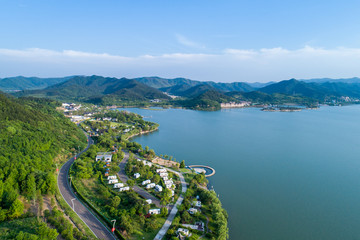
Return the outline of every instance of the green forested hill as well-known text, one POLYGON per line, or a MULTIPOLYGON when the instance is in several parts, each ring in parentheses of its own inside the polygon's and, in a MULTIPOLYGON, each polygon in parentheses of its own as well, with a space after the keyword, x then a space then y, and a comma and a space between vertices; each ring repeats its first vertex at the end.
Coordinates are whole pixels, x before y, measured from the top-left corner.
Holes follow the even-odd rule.
POLYGON ((227 96, 215 90, 209 90, 189 100, 181 101, 180 104, 186 107, 191 109, 202 110, 219 110, 220 108, 220 104, 232 101, 236 101, 235 99, 229 96, 227 96))
POLYGON ((42 89, 47 87, 58 83, 63 82, 71 78, 72 77, 56 78, 48 78, 28 77, 18 76, 16 77, 11 77, 0 79, 0 89, 3 90, 13 91, 16 90, 21 90, 42 89))
POLYGON ((150 99, 169 99, 169 97, 157 89, 150 87, 135 80, 123 78, 119 79, 115 78, 107 78, 99 76, 76 76, 64 82, 54 85, 42 90, 24 91, 16 93, 15 96, 27 96, 44 97, 68 101, 81 101, 99 104, 107 104, 105 103, 114 104, 119 103, 122 101, 146 101, 150 99))
POLYGON ((16 218, 22 215, 27 201, 32 199, 38 194, 53 194, 56 190, 55 167, 54 159, 62 155, 67 154, 70 150, 86 144, 86 137, 78 128, 61 114, 54 109, 59 104, 51 100, 30 98, 10 99, 0 93, 0 222, 16 218))
MULTIPOLYGON (((238 82, 226 83, 207 81, 197 81, 184 78, 167 79, 163 78, 155 77, 143 77, 141 78, 136 78, 136 80, 151 87, 159 89, 169 88, 168 92, 172 94, 176 95, 176 93, 170 91, 173 86, 179 85, 184 87, 190 88, 199 85, 207 85, 216 89, 220 91, 226 92, 231 91, 241 91, 246 92, 256 90, 247 83, 243 82, 238 82)), ((174 90, 179 88, 178 86, 174 90)))
POLYGON ((180 84, 182 85, 177 85, 170 87, 165 88, 161 88, 160 90, 176 96, 191 98, 198 96, 201 94, 205 93, 206 91, 213 90, 217 91, 217 90, 209 85, 203 84, 196 85, 192 87, 188 85, 184 84, 180 84))

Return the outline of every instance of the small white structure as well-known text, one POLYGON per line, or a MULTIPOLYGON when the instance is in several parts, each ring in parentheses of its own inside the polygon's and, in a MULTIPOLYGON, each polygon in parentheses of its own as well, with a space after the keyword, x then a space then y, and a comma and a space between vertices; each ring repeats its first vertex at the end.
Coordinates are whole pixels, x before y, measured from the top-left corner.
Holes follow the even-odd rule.
POLYGON ((140 177, 140 173, 135 173, 134 176, 136 179, 140 177))
POLYGON ((108 180, 117 179, 117 176, 115 175, 110 175, 112 176, 108 176, 107 179, 108 180))
POLYGON ((189 236, 190 232, 188 229, 180 228, 178 228, 177 233, 178 234, 184 236, 189 236))
POLYGON ((169 180, 168 177, 163 177, 164 182, 165 181, 169 180))
POLYGON ((151 199, 147 199, 146 201, 148 204, 152 204, 152 200, 151 199))
POLYGON ((161 210, 159 209, 150 209, 148 213, 152 215, 156 214, 160 214, 161 212, 161 210))
POLYGON ((172 196, 176 195, 175 194, 174 190, 171 190, 171 191, 172 196))
POLYGON ((146 188, 149 189, 154 188, 155 187, 155 183, 151 183, 147 185, 146 188))
POLYGON ((113 180, 109 180, 108 184, 113 184, 118 183, 118 179, 111 179, 113 180))
POLYGON ((151 183, 151 180, 146 180, 142 182, 142 185, 146 185, 151 183))
POLYGON ((168 171, 166 169, 160 168, 161 169, 157 169, 156 172, 159 173, 165 173, 168 171))
POLYGON ((166 185, 169 184, 173 184, 173 181, 171 180, 168 180, 164 181, 165 186, 166 185))
POLYGON ((144 160, 143 161, 144 166, 148 166, 151 167, 152 165, 152 163, 148 161, 144 160))
POLYGON ((119 189, 119 192, 128 191, 130 190, 130 188, 128 185, 127 187, 123 187, 119 189))
POLYGON ((96 161, 103 160, 105 162, 111 162, 112 160, 112 154, 109 152, 99 152, 96 157, 96 161))
POLYGON ((174 184, 165 184, 165 187, 169 189, 172 189, 173 185, 174 184))
POLYGON ((199 211, 195 208, 191 208, 187 211, 191 214, 194 214, 198 212, 199 211))
POLYGON ((162 186, 158 185, 156 185, 155 188, 156 191, 161 192, 162 192, 163 189, 162 186))
POLYGON ((165 173, 160 173, 160 177, 168 177, 168 173, 164 172, 165 173))
POLYGON ((193 204, 195 207, 201 207, 202 206, 201 201, 194 201, 193 204))
POLYGON ((114 188, 119 188, 124 187, 124 183, 116 183, 115 185, 114 183, 114 188))

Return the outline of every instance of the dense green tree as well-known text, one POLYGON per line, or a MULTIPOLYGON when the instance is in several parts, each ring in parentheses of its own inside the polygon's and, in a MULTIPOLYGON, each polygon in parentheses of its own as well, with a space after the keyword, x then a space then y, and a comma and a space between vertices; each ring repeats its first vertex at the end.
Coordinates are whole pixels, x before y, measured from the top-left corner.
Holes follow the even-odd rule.
POLYGON ((26 184, 26 190, 25 188, 26 196, 30 199, 31 199, 35 197, 36 189, 36 187, 35 178, 33 174, 30 174, 27 179, 26 184))
POLYGON ((126 183, 131 187, 133 187, 135 185, 135 181, 131 179, 129 179, 129 181, 128 179, 126 183))
POLYGON ((111 202, 111 206, 115 208, 117 208, 119 205, 121 201, 120 197, 118 196, 116 196, 112 198, 111 202))
POLYGON ((183 159, 180 164, 180 168, 185 168, 185 161, 183 159))
POLYGON ((22 202, 18 199, 16 199, 12 204, 9 210, 9 215, 8 215, 10 219, 15 218, 16 218, 22 215, 24 211, 24 206, 22 202))
POLYGON ((164 216, 164 217, 168 215, 168 209, 166 207, 162 207, 161 210, 161 215, 164 216))
POLYGON ((159 175, 155 174, 153 178, 152 177, 152 182, 155 182, 153 183, 158 184, 159 183, 161 179, 159 175))

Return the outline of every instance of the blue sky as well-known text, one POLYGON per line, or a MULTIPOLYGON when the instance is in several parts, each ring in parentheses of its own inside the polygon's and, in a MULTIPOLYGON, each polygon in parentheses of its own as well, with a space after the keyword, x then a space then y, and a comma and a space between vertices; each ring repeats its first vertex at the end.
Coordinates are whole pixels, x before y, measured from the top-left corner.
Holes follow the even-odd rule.
POLYGON ((200 80, 208 80, 225 82, 240 81, 258 82, 277 81, 290 78, 334 77, 347 77, 360 76, 359 62, 360 58, 360 1, 354 1, 227 1, 198 0, 186 1, 134 1, 97 1, 93 0, 59 1, 50 0, 44 1, 33 1, 0 0, 0 77, 20 75, 45 77, 79 74, 90 75, 95 74, 118 77, 160 76, 165 77, 185 77, 200 80))

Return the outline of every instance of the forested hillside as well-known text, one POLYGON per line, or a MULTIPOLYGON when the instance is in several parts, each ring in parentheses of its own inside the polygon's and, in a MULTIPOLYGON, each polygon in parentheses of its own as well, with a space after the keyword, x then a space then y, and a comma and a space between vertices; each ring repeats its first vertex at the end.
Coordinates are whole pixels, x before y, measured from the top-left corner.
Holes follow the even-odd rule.
POLYGON ((86 143, 86 137, 78 128, 55 109, 60 104, 52 100, 29 98, 11 99, 0 92, 0 223, 4 221, 11 220, 20 217, 28 211, 29 206, 34 199, 44 194, 54 194, 57 188, 55 174, 56 169, 54 158, 58 161, 61 157, 78 148, 77 146, 84 147, 86 143))
POLYGON ((19 76, 15 77, 11 77, 0 79, 0 89, 9 91, 22 90, 41 89, 67 80, 71 78, 69 75, 69 77, 59 78, 48 78, 28 77, 19 76))
POLYGON ((96 104, 117 104, 131 101, 132 102, 148 101, 152 99, 169 99, 169 97, 157 89, 150 87, 135 80, 123 78, 119 79, 115 78, 107 78, 99 76, 76 76, 67 81, 57 84, 42 90, 24 91, 16 93, 16 96, 26 96, 43 97, 65 101, 77 101, 88 102, 96 104))

